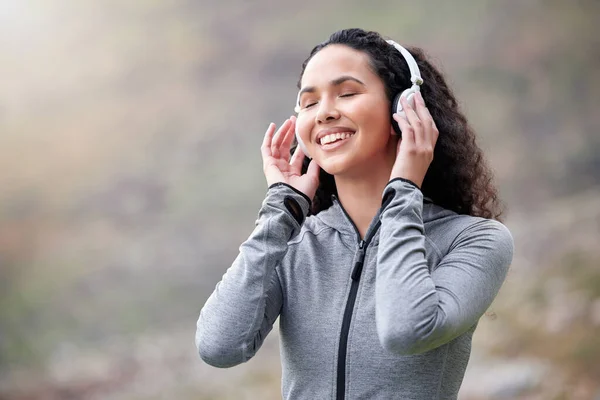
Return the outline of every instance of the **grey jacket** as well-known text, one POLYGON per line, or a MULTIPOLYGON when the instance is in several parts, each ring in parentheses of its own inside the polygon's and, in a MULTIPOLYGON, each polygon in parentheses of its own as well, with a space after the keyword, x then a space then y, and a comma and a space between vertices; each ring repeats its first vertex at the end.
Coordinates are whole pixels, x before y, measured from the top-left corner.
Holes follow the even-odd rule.
POLYGON ((230 367, 249 360, 257 351, 279 316, 282 369, 282 394, 284 399, 456 399, 470 354, 472 336, 478 321, 496 296, 506 276, 513 254, 513 239, 507 228, 498 221, 457 214, 424 199, 421 191, 409 181, 398 178, 389 182, 383 193, 382 206, 363 240, 337 199, 330 208, 306 219, 310 202, 306 196, 285 184, 276 184, 270 187, 260 210, 254 231, 240 247, 239 254, 201 310, 195 338, 200 357, 209 364, 218 367, 230 367))

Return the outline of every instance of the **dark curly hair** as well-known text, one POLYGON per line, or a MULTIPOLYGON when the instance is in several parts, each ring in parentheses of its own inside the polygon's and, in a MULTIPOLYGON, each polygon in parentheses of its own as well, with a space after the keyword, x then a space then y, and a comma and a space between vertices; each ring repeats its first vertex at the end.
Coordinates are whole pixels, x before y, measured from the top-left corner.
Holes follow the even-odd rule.
MULTIPOLYGON (((415 47, 406 47, 416 60, 424 81, 420 91, 439 131, 439 135, 434 151, 434 157, 425 176, 421 189, 424 195, 432 199, 434 203, 458 213, 499 220, 503 212, 503 207, 499 199, 497 190, 493 183, 493 175, 484 158, 483 151, 477 146, 475 133, 460 109, 456 99, 440 71, 430 62, 422 49, 415 47)), ((316 53, 331 44, 341 44, 365 53, 369 56, 371 68, 383 81, 390 104, 396 94, 411 86, 409 68, 402 55, 382 37, 379 33, 360 29, 345 29, 333 33, 328 40, 314 47, 309 56, 304 62, 298 85, 299 89, 306 65, 316 53)), ((332 195, 338 195, 333 176, 320 169, 320 183, 311 207, 311 213, 316 214, 332 206, 332 195)), ((306 172, 310 160, 305 157, 302 172, 306 172)))

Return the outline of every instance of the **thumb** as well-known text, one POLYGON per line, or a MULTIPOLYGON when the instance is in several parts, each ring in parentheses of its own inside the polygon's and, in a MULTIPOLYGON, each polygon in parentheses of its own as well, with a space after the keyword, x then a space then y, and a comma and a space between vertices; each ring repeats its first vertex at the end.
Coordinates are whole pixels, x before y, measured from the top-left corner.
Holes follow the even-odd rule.
POLYGON ((311 160, 307 169, 306 175, 318 185, 319 181, 319 176, 320 168, 318 164, 314 160, 311 160))

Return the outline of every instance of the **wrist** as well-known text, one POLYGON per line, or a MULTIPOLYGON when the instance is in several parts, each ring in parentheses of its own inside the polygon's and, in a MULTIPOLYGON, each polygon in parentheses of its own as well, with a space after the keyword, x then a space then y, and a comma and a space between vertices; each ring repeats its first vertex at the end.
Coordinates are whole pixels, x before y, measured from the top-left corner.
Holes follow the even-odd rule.
POLYGON ((390 178, 390 182, 391 181, 395 179, 399 179, 410 182, 412 184, 418 188, 421 189, 423 181, 423 178, 420 177, 406 172, 400 172, 392 171, 390 178))
POLYGON ((291 185, 288 183, 279 181, 272 184, 268 186, 268 190, 272 189, 273 188, 281 186, 286 187, 290 189, 297 194, 301 196, 306 200, 309 205, 310 205, 312 201, 310 197, 307 194, 291 185))

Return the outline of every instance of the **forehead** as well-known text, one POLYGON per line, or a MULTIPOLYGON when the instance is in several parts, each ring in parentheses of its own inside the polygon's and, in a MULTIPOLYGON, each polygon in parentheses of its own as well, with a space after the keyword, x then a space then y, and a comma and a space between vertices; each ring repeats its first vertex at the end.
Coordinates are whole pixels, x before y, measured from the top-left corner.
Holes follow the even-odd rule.
POLYGON ((316 86, 327 83, 336 78, 343 75, 349 75, 357 78, 366 83, 367 81, 380 80, 372 70, 369 63, 369 58, 367 54, 344 45, 336 44, 334 45, 329 45, 321 50, 311 58, 306 67, 302 77, 301 86, 316 86))

